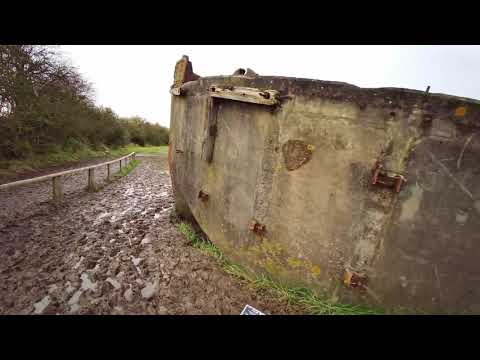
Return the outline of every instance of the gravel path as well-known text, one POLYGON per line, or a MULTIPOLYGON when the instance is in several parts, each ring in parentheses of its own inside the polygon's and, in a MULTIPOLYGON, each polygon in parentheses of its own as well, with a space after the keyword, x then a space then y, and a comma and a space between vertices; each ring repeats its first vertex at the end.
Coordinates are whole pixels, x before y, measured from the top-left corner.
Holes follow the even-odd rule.
POLYGON ((261 296, 221 270, 214 260, 188 245, 170 218, 173 202, 166 160, 164 157, 142 157, 138 166, 127 176, 117 180, 95 193, 84 192, 86 177, 74 176, 65 183, 66 201, 57 209, 47 201, 51 191, 49 185, 37 184, 0 194, 2 205, 0 213, 0 314, 239 314, 247 303, 269 314, 299 313, 281 301, 261 296))

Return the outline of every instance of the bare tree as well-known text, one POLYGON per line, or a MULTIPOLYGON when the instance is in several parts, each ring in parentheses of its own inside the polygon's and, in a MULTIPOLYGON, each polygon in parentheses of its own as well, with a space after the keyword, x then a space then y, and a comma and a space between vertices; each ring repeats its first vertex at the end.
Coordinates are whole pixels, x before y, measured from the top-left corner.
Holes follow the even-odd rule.
POLYGON ((12 113, 24 101, 31 101, 31 97, 37 97, 49 91, 67 92, 81 100, 90 100, 92 93, 91 85, 82 78, 74 67, 67 63, 65 59, 61 56, 58 47, 52 46, 28 45, 0 45, 0 107, 8 113, 12 113))

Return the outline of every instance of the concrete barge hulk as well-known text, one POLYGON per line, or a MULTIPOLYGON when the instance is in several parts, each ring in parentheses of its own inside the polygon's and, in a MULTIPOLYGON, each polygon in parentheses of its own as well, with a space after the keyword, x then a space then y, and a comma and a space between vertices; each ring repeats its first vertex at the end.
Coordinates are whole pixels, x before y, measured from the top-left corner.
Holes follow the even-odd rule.
POLYGON ((399 88, 362 88, 345 83, 260 75, 249 69, 239 69, 231 76, 200 77, 194 73, 188 57, 184 56, 176 65, 172 88, 169 161, 177 211, 182 215, 193 217, 211 241, 230 258, 257 272, 265 272, 277 280, 311 287, 331 300, 410 312, 445 313, 480 313, 480 102, 472 99, 399 88))

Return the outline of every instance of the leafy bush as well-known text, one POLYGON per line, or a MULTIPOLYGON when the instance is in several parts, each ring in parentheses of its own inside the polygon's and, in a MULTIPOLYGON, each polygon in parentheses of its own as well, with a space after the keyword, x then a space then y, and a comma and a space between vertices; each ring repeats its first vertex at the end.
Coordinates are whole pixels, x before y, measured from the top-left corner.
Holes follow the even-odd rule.
POLYGON ((83 151, 87 148, 101 149, 106 145, 112 147, 122 147, 132 142, 139 145, 163 145, 168 143, 168 129, 155 124, 151 124, 139 117, 122 119, 109 108, 94 106, 92 86, 82 78, 77 69, 70 65, 58 51, 57 47, 32 45, 0 45, 0 159, 21 159, 34 154, 46 154, 63 151, 72 152, 83 151))

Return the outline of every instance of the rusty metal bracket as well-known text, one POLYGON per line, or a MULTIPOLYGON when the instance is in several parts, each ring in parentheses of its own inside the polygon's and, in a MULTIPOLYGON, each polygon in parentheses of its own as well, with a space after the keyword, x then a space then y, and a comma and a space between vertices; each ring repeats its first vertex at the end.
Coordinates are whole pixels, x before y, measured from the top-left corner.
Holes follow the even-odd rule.
POLYGON ((183 84, 187 83, 187 82, 199 80, 200 76, 194 73, 192 64, 187 55, 183 55, 181 59, 176 62, 174 76, 174 84, 171 86, 170 93, 175 96, 180 96, 185 95, 185 90, 181 88, 183 84))
POLYGON ((198 198, 203 202, 204 202, 208 201, 209 197, 209 194, 205 192, 202 190, 200 190, 198 194, 198 198))
POLYGON ((381 163, 377 161, 372 171, 372 185, 385 185, 383 186, 394 188, 396 193, 400 192, 402 184, 407 181, 405 177, 398 173, 385 169, 381 163))
POLYGON ((433 115, 429 113, 425 113, 422 118, 422 124, 424 127, 431 126, 433 121, 433 115))
POLYGON ((266 105, 272 106, 278 104, 279 102, 277 98, 279 92, 275 90, 263 90, 255 88, 242 87, 226 86, 220 86, 214 85, 209 88, 209 95, 212 97, 231 100, 266 105))
POLYGON ((253 219, 250 224, 249 226, 249 230, 259 235, 264 235, 266 231, 266 226, 253 219))

